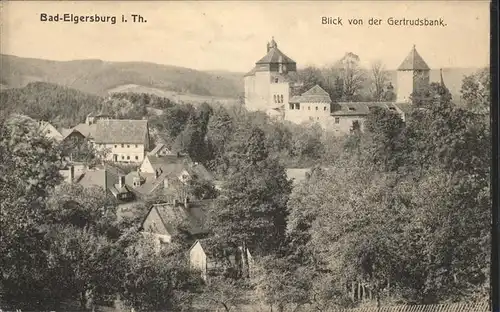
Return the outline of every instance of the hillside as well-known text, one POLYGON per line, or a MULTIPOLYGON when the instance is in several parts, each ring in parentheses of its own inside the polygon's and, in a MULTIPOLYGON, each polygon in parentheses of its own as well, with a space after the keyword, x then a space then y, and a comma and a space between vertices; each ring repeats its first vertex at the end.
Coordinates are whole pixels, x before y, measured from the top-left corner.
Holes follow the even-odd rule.
POLYGON ((56 125, 60 127, 69 127, 84 121, 87 114, 94 113, 102 108, 103 99, 101 97, 58 85, 42 82, 32 82, 21 88, 12 88, 0 91, 0 106, 1 110, 23 114, 36 119, 49 120, 56 125))
POLYGON ((2 71, 1 84, 10 87, 23 87, 29 83, 38 81, 52 83, 73 88, 82 91, 98 95, 105 95, 111 90, 129 85, 133 85, 165 91, 174 92, 178 94, 228 98, 237 98, 243 92, 243 74, 222 71, 214 72, 206 72, 180 67, 143 62, 107 62, 100 60, 55 61, 17 57, 8 55, 0 55, 0 67, 2 71))

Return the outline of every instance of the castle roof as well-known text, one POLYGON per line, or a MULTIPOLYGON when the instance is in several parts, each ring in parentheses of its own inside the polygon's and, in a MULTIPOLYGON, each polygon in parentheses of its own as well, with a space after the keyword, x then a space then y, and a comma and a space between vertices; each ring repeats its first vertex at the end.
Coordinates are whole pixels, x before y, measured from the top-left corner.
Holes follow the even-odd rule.
POLYGON ((368 115, 373 108, 377 107, 391 110, 395 111, 402 110, 397 103, 391 102, 340 102, 335 105, 339 108, 330 114, 333 116, 363 116, 368 115))
POLYGON ((296 62, 294 61, 279 50, 276 42, 273 37, 271 41, 267 45, 267 54, 257 62, 256 61, 257 66, 259 64, 296 64, 296 62))
POLYGON ((310 89, 299 96, 295 96, 290 99, 289 103, 322 103, 326 102, 327 103, 331 103, 331 99, 328 93, 322 88, 318 85, 315 85, 310 89))
POLYGON ((398 71, 413 70, 430 70, 429 66, 426 63, 417 51, 414 45, 411 51, 398 68, 398 71))
POLYGON ((278 63, 287 64, 295 64, 297 63, 287 56, 282 52, 276 46, 269 49, 268 53, 255 64, 280 64, 278 63))

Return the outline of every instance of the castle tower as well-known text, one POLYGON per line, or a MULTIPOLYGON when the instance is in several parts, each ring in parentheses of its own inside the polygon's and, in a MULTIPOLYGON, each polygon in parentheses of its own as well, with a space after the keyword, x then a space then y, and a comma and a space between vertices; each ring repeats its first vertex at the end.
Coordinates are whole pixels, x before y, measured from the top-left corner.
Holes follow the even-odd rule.
POLYGON ((289 84, 286 78, 288 72, 296 72, 296 63, 277 48, 279 47, 273 37, 267 44, 267 52, 265 56, 255 63, 255 67, 248 73, 244 76, 245 90, 245 105, 248 110, 253 111, 259 110, 267 112, 270 110, 281 110, 284 105, 288 103, 289 95, 289 84))
POLYGON ((397 75, 397 102, 410 102, 412 93, 428 86, 430 77, 430 69, 429 67, 417 51, 415 46, 415 44, 409 54, 398 68, 397 75))

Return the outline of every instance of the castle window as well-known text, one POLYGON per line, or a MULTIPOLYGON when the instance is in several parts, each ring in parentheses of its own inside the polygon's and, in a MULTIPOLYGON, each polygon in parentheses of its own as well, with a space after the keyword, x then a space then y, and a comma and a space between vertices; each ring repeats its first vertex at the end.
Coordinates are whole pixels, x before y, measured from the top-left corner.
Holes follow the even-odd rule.
POLYGON ((275 78, 275 83, 278 83, 279 80, 277 79, 279 78, 275 78))
POLYGON ((130 156, 128 154, 127 156, 127 160, 130 160, 130 156))
POLYGON ((122 154, 121 159, 124 160, 124 156, 122 154))
POLYGON ((339 124, 340 120, 340 118, 339 117, 335 117, 335 124, 339 124))
POLYGON ((283 103, 283 95, 281 95, 280 98, 281 99, 280 103, 283 103))
POLYGON ((327 108, 328 107, 324 106, 324 111, 328 110, 327 109, 327 108))
POLYGON ((135 145, 136 149, 138 146, 136 143, 135 145))
POLYGON ((130 148, 130 145, 127 145, 127 148, 130 148))
POLYGON ((124 144, 121 144, 121 147, 124 148, 124 144))
POLYGON ((296 106, 299 111, 300 109, 300 103, 297 103, 296 106))
POLYGON ((135 160, 138 160, 140 158, 137 156, 135 156, 135 160))
POLYGON ((114 145, 115 148, 117 148, 117 145, 114 145))
POLYGON ((316 110, 318 110, 318 106, 316 106, 316 110))

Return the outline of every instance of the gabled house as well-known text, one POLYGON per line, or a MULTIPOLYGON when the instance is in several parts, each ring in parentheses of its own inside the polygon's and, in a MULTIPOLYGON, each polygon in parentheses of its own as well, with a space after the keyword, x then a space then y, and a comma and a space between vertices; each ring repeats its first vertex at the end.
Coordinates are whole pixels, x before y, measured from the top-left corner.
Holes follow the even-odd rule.
POLYGON ((77 176, 74 182, 86 187, 98 186, 103 188, 111 195, 117 199, 121 201, 130 201, 136 198, 134 194, 125 183, 125 175, 118 169, 108 166, 104 166, 104 168, 86 169, 78 178, 77 176))
POLYGON ((63 137, 63 136, 59 130, 54 126, 50 123, 46 121, 38 121, 39 131, 46 136, 46 137, 51 138, 57 141, 62 141, 63 137))
POLYGON ((187 157, 177 154, 158 157, 157 156, 147 155, 138 170, 129 173, 126 177, 126 184, 131 187, 138 197, 143 197, 155 194, 160 194, 169 195, 178 200, 182 200, 188 196, 187 191, 187 184, 191 179, 195 178, 208 180, 212 180, 213 178, 209 171, 201 164, 194 163, 187 157))
POLYGON ((158 143, 154 148, 154 149, 149 152, 148 151, 148 155, 159 157, 164 156, 170 155, 174 155, 177 154, 173 152, 171 148, 169 148, 166 144, 160 143, 158 143))
POLYGON ((149 144, 150 140, 147 120, 97 120, 94 141, 95 145, 97 149, 106 150, 107 154, 106 159, 114 162, 139 163, 143 161, 147 150, 149 150, 149 144))
POLYGON ((156 244, 160 245, 163 243, 170 243, 173 237, 182 231, 194 238, 200 238, 207 234, 205 226, 207 212, 212 202, 211 200, 196 201, 190 202, 187 198, 182 202, 174 200, 170 203, 154 204, 150 207, 149 211, 141 225, 141 231, 146 236, 152 237, 156 244))
POLYGON ((249 277, 251 273, 253 262, 252 255, 248 249, 245 250, 241 247, 224 250, 222 257, 216 256, 214 251, 210 244, 209 239, 197 239, 189 250, 189 265, 191 270, 199 272, 204 281, 209 283, 211 275, 223 274, 222 270, 225 270, 231 268, 235 270, 236 274, 249 277))

